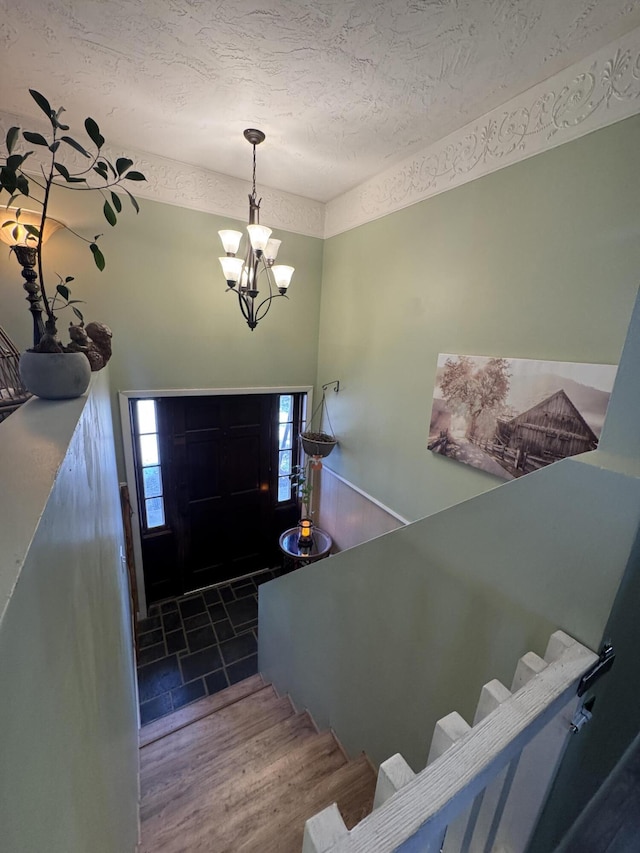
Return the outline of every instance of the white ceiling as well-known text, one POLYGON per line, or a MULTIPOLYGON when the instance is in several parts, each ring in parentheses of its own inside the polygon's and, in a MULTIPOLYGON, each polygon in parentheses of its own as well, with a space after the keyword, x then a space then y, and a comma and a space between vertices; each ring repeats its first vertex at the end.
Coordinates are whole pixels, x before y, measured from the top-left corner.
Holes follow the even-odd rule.
POLYGON ((326 202, 423 148, 640 25, 640 0, 262 0, 22 0, 0 0, 0 109, 28 118, 39 114, 27 91, 35 87, 56 106, 65 105, 72 126, 81 126, 86 114, 95 117, 109 143, 127 150, 127 146, 243 179, 250 179, 251 149, 241 136, 245 127, 258 127, 268 135, 258 154, 258 184, 326 202))

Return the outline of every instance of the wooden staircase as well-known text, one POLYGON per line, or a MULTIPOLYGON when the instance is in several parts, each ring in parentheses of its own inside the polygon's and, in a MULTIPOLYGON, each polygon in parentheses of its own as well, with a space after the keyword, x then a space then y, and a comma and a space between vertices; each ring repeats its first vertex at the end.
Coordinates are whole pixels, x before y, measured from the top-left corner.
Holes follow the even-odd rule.
POLYGON ((376 783, 374 770, 364 754, 350 761, 332 732, 319 732, 308 713, 295 713, 289 698, 279 698, 272 686, 257 675, 143 727, 140 738, 141 794, 141 853, 301 853, 305 820, 335 802, 348 828, 352 827, 371 811, 376 783))

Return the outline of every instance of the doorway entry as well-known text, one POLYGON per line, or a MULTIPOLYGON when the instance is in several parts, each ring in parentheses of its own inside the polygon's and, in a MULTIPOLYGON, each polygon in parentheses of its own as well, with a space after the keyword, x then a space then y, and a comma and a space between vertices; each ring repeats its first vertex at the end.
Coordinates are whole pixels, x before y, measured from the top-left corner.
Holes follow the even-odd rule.
POLYGON ((289 475, 298 458, 298 436, 304 416, 306 392, 223 394, 129 398, 129 413, 131 428, 146 605, 272 567, 278 558, 278 536, 285 529, 297 523, 298 510, 289 475))

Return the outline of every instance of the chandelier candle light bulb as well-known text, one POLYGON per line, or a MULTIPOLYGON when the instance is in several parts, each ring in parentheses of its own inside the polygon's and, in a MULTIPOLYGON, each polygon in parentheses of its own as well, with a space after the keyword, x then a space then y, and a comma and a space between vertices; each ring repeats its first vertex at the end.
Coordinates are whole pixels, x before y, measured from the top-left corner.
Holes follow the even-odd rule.
POLYGON ((228 288, 234 290, 237 295, 241 311, 251 330, 255 329, 258 323, 268 312, 274 299, 280 296, 287 296, 287 291, 294 271, 293 267, 285 265, 274 265, 281 243, 278 239, 272 237, 272 229, 259 224, 259 215, 261 200, 256 197, 256 146, 265 140, 264 132, 255 129, 246 129, 243 136, 253 147, 253 176, 252 191, 249 197, 249 223, 247 227, 248 239, 245 257, 236 257, 239 250, 242 236, 241 232, 224 229, 218 232, 226 255, 219 259, 228 288), (260 301, 259 280, 266 283, 269 292, 260 301))

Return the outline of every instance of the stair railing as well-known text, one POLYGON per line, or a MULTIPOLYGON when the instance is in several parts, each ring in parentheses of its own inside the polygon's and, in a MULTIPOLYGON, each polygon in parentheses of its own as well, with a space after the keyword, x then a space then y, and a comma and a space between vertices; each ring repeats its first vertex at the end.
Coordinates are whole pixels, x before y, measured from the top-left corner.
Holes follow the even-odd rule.
POLYGON ((427 767, 416 775, 399 753, 380 765, 373 813, 348 831, 335 803, 306 822, 302 853, 448 853, 524 853, 570 735, 588 715, 578 712, 577 688, 581 678, 599 660, 597 655, 560 630, 551 636, 544 658, 530 652, 519 660, 510 691, 496 679, 483 686, 472 727, 456 711, 441 719, 435 726, 427 767))

